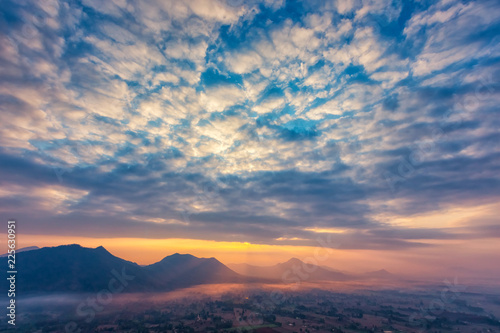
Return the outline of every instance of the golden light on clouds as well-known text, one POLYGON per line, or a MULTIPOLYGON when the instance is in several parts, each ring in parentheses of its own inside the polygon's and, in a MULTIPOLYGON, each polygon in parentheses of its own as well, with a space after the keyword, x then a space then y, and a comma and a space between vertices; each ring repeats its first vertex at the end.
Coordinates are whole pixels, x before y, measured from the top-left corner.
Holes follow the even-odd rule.
POLYGON ((77 243, 86 247, 94 247, 103 246, 114 255, 141 264, 150 264, 156 262, 173 253, 188 253, 200 257, 214 257, 226 263, 234 263, 247 262, 256 264, 269 265, 295 257, 308 257, 314 252, 315 247, 301 246, 256 244, 245 242, 231 242, 175 238, 169 239, 125 238, 97 238, 56 236, 48 238, 43 235, 19 235, 20 247, 35 246, 43 247, 77 243))
MULTIPOLYGON (((41 210, 49 211, 55 214, 64 214, 70 211, 69 207, 72 203, 77 202, 89 193, 88 191, 65 187, 60 185, 48 185, 44 186, 33 186, 29 192, 24 194, 25 196, 29 198, 34 202, 36 202, 35 206, 29 207, 32 209, 37 208, 41 210)), ((22 190, 22 186, 13 185, 0 188, 0 198, 4 198, 13 197, 22 190)))
MULTIPOLYGON (((412 278, 448 276, 454 267, 467 267, 486 272, 497 269, 491 266, 491 262, 497 262, 500 245, 495 238, 476 240, 426 240, 427 247, 408 249, 403 251, 336 249, 326 249, 321 247, 305 246, 254 244, 247 242, 231 242, 189 239, 105 238, 71 237, 20 234, 18 238, 18 248, 32 246, 47 247, 71 244, 79 244, 85 247, 95 248, 102 245, 115 256, 144 265, 155 263, 167 256, 175 253, 190 254, 200 257, 214 257, 225 264, 242 263, 265 266, 287 261, 294 257, 303 260, 316 260, 317 265, 330 267, 349 272, 360 273, 382 269, 386 269, 391 272, 412 278), (478 261, 478 256, 484 259, 478 261)), ((459 271, 459 275, 463 277, 466 273, 459 271)))
POLYGON ((482 205, 449 205, 441 209, 420 214, 408 215, 399 215, 386 213, 373 216, 376 220, 393 226, 409 228, 444 228, 465 227, 469 226, 472 221, 479 220, 487 221, 495 219, 500 211, 500 203, 496 202, 482 205))
POLYGON ((346 231, 346 229, 334 228, 319 228, 313 227, 315 228, 306 228, 303 230, 310 231, 316 233, 323 233, 338 234, 345 233, 346 231))

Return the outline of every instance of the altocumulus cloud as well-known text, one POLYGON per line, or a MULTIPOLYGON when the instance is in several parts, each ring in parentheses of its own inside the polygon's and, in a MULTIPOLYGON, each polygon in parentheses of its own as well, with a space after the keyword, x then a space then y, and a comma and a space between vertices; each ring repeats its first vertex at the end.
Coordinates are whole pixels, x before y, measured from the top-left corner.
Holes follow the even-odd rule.
POLYGON ((313 245, 318 232, 337 232, 344 248, 389 249, 431 246, 425 241, 500 237, 496 218, 466 221, 457 228, 395 225, 390 219, 435 212, 445 208, 498 202, 500 193, 499 97, 500 51, 499 37, 500 7, 497 1, 413 1, 349 0, 327 1, 210 0, 6 1, 2 7, 0 19, 0 134, 1 216, 22 219, 31 233, 120 237, 141 236, 147 228, 147 237, 173 237, 249 241, 257 243, 313 245))

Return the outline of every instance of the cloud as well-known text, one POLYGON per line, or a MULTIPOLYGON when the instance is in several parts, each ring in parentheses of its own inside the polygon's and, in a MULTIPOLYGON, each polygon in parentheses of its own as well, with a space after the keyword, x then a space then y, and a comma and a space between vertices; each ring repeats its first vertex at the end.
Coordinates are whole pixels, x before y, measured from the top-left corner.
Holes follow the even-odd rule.
POLYGON ((406 36, 420 39, 419 32, 424 31, 425 39, 423 49, 412 66, 414 75, 419 76, 426 75, 443 69, 454 64, 466 62, 483 57, 490 57, 490 52, 484 53, 484 48, 489 49, 490 36, 488 31, 493 28, 491 24, 500 18, 493 2, 487 1, 482 3, 473 2, 464 4, 458 2, 454 3, 439 2, 431 7, 426 12, 413 16, 405 30, 406 36))
POLYGON ((104 4, 87 0, 81 3, 50 1, 16 4, 7 2, 0 20, 0 56, 0 134, 1 216, 23 218, 32 233, 120 237, 131 237, 148 228, 148 237, 178 237, 276 244, 314 245, 318 236, 342 229, 336 236, 344 249, 408 250, 435 246, 434 241, 498 237, 495 215, 479 213, 463 224, 430 228, 420 216, 446 216, 448 207, 479 206, 499 200, 498 75, 498 4, 494 2, 394 2, 388 7, 384 1, 273 2, 267 1, 244 1, 239 7, 217 0, 161 1, 109 1, 104 4), (410 225, 397 225, 403 219, 414 222, 410 225))
POLYGON ((260 55, 252 50, 248 52, 239 52, 235 54, 229 56, 227 60, 228 66, 231 70, 233 72, 238 74, 242 74, 249 73, 259 68, 262 63, 262 59, 260 55))

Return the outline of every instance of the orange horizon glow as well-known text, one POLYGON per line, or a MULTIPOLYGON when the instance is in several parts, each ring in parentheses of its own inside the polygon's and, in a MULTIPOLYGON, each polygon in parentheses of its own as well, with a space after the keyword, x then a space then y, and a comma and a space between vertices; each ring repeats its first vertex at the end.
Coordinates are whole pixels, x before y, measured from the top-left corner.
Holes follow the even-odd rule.
POLYGON ((426 276, 436 276, 448 278, 453 278, 447 268, 457 266, 463 266, 475 269, 492 269, 488 262, 494 261, 499 245, 495 238, 474 241, 473 247, 479 250, 471 254, 469 246, 473 241, 466 242, 457 240, 429 242, 434 246, 427 248, 400 251, 332 249, 328 252, 323 248, 308 246, 256 244, 245 242, 229 242, 208 240, 186 239, 106 238, 77 237, 37 235, 21 234, 18 239, 18 249, 31 246, 46 247, 74 244, 92 248, 103 246, 112 254, 123 259, 143 265, 152 264, 174 253, 191 254, 198 257, 214 257, 226 265, 244 263, 261 266, 268 266, 287 261, 294 256, 304 261, 315 260, 318 265, 329 267, 348 272, 357 273, 386 269, 393 273, 404 275, 409 277, 426 276), (484 258, 480 263, 476 260, 478 256, 484 258), (441 255, 436 256, 437 249, 441 255))

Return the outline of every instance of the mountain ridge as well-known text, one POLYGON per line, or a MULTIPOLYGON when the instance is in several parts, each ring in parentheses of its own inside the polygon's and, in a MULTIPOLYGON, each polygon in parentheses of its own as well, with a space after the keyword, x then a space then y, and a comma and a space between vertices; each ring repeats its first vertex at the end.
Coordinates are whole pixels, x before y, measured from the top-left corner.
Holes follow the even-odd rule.
POLYGON ((202 284, 258 282, 260 280, 242 276, 230 269, 215 258, 199 258, 189 254, 181 254, 177 253, 165 257, 161 260, 151 265, 141 266, 136 263, 115 256, 102 246, 94 248, 87 248, 77 244, 71 244, 52 247, 46 247, 32 251, 16 253, 16 269, 23 274, 17 274, 17 288, 21 292, 96 292, 107 289, 114 279, 125 280, 126 292, 146 292, 167 291, 202 284))
POLYGON ((344 281, 352 278, 351 276, 338 271, 329 270, 321 266, 306 263, 297 258, 293 257, 285 262, 274 264, 276 265, 264 266, 259 266, 247 264, 231 264, 227 266, 238 273, 244 275, 279 280, 285 282, 291 275, 295 275, 304 280, 315 281, 322 281, 326 280, 337 281, 344 281))
MULTIPOLYGON (((29 246, 31 247, 26 247, 18 249, 16 249, 16 253, 20 253, 23 252, 36 250, 41 249, 37 246, 29 246)), ((1 257, 6 257, 10 254, 9 253, 5 253, 1 255, 0 256, 1 257)))
POLYGON ((255 277, 263 275, 268 278, 274 275, 274 279, 282 279, 283 275, 287 271, 291 270, 293 271, 302 268, 304 277, 310 271, 309 276, 303 280, 317 281, 326 280, 338 281, 372 279, 397 279, 396 275, 393 274, 384 269, 362 273, 351 273, 335 269, 327 266, 315 265, 301 261, 300 259, 294 257, 286 261, 272 265, 260 266, 243 263, 234 264, 228 264, 227 266, 236 272, 243 275, 248 274, 255 277), (281 274, 281 278, 277 277, 281 274))
POLYGON ((118 280, 124 282, 125 292, 150 292, 167 291, 205 284, 246 283, 291 283, 298 280, 315 282, 322 281, 344 281, 362 279, 392 279, 393 275, 385 270, 380 270, 359 275, 352 275, 326 267, 306 263, 294 257, 284 262, 269 266, 258 266, 246 264, 225 265, 214 257, 201 258, 188 254, 173 253, 152 264, 142 266, 136 263, 115 256, 102 246, 94 248, 87 248, 77 244, 64 245, 23 251, 16 253, 16 269, 23 274, 17 275, 17 285, 20 292, 97 292, 107 288, 118 280))

